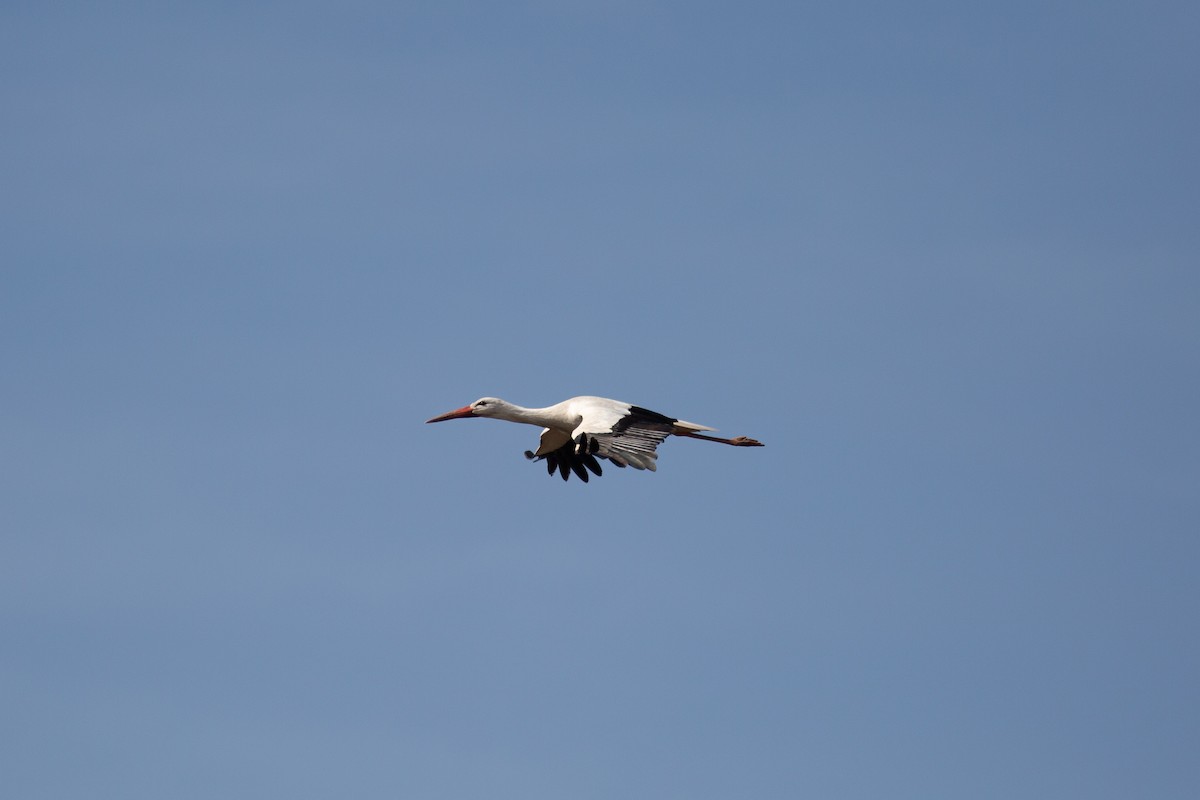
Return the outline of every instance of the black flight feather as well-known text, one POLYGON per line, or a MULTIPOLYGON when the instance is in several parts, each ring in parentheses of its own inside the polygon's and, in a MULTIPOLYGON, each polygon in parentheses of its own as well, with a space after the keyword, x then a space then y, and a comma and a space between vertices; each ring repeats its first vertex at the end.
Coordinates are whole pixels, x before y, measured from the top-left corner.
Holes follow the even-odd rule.
POLYGON ((583 458, 583 463, 598 476, 602 476, 602 469, 596 457, 588 453, 583 458))

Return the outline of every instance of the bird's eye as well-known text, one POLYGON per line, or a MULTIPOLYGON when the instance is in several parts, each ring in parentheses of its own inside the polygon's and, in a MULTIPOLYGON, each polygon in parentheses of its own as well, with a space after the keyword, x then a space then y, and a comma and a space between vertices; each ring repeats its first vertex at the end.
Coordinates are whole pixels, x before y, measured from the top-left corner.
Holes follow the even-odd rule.
POLYGON ((486 400, 479 400, 481 401, 477 401, 476 405, 479 406, 484 406, 489 404, 486 400))

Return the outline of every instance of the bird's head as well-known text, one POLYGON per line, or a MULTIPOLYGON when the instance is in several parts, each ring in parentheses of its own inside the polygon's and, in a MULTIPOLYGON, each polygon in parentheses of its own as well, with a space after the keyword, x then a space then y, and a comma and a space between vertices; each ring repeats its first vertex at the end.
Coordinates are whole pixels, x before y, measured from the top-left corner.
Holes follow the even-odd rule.
POLYGON ((501 399, 490 397, 483 397, 466 406, 428 420, 427 423, 438 422, 453 419, 476 417, 490 417, 497 416, 507 404, 501 399))

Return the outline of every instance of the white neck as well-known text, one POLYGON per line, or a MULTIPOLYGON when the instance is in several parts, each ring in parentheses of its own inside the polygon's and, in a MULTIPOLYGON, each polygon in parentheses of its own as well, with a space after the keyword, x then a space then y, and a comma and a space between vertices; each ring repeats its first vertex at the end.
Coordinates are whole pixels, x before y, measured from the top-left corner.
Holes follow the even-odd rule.
POLYGON ((545 408, 527 408, 504 401, 499 405, 491 416, 498 419, 544 427, 571 430, 578 424, 578 420, 570 418, 566 413, 565 403, 561 403, 545 408))

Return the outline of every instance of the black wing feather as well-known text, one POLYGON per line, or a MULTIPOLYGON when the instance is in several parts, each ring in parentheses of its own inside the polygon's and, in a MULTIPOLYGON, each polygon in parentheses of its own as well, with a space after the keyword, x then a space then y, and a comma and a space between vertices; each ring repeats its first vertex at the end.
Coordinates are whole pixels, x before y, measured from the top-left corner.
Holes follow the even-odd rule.
MULTIPOLYGON (((590 452, 577 453, 578 442, 570 441, 556 450, 541 456, 536 456, 530 451, 525 452, 526 458, 535 461, 545 461, 548 475, 554 475, 556 471, 560 474, 564 481, 569 480, 572 473, 585 483, 590 481, 589 470, 597 476, 601 476, 604 472, 597 458, 606 458, 602 455, 594 455, 590 452)), ((588 442, 589 448, 597 446, 594 439, 588 442)), ((626 465, 617 463, 622 467, 626 465)))

